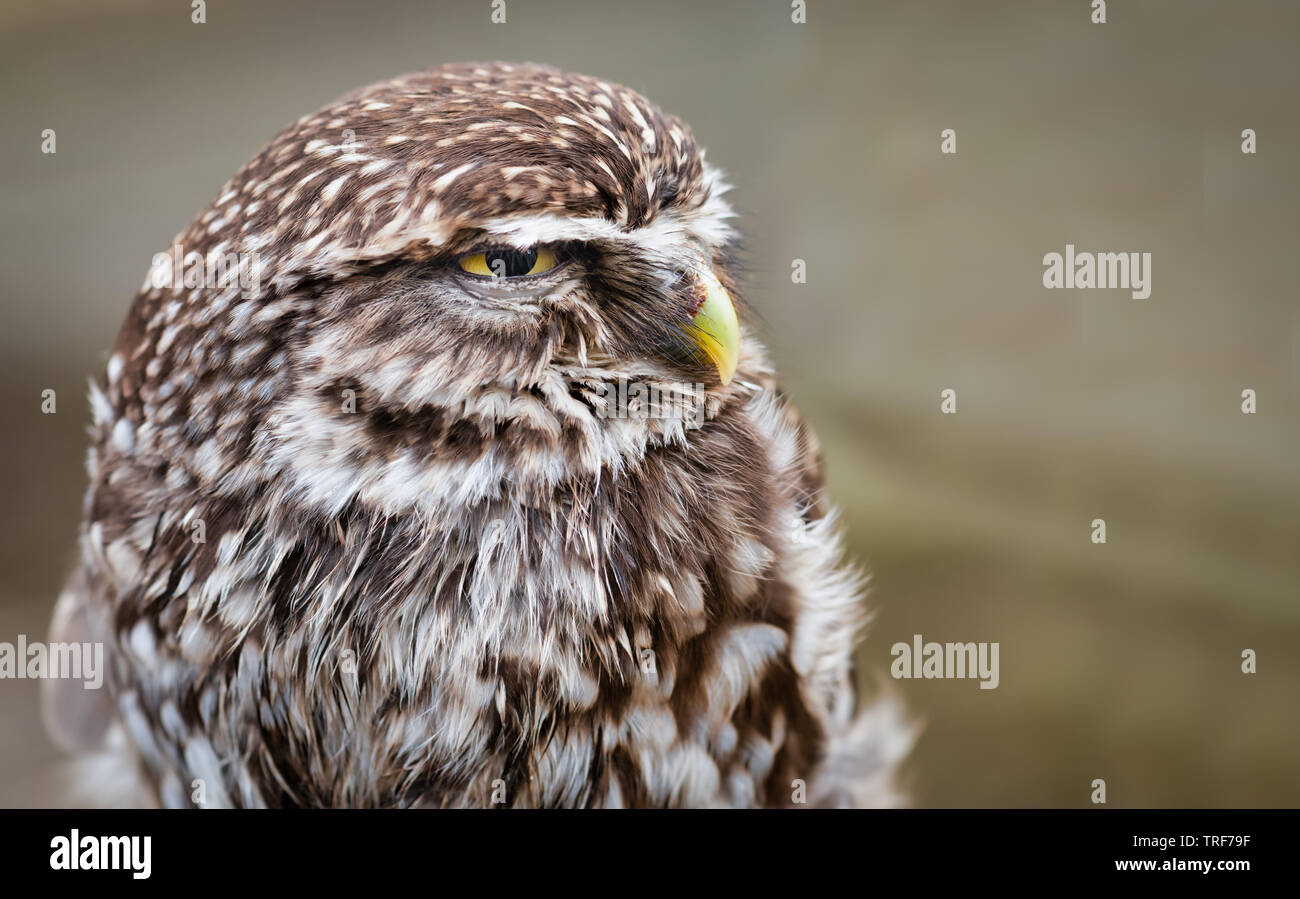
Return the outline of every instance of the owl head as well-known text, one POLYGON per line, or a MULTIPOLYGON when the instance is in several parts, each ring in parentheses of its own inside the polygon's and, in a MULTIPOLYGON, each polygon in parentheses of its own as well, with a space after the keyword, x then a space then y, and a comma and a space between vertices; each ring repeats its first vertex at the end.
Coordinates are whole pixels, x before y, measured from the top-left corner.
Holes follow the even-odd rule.
POLYGON ((622 86, 541 66, 496 64, 442 66, 358 90, 283 130, 224 187, 219 195, 155 262, 111 357, 106 393, 96 398, 119 450, 173 460, 169 481, 230 493, 273 477, 289 498, 331 515, 357 501, 389 514, 475 503, 507 488, 546 491, 576 474, 614 471, 657 444, 690 440, 691 430, 742 395, 763 364, 757 348, 742 340, 729 257, 734 241, 722 184, 685 125, 622 86))

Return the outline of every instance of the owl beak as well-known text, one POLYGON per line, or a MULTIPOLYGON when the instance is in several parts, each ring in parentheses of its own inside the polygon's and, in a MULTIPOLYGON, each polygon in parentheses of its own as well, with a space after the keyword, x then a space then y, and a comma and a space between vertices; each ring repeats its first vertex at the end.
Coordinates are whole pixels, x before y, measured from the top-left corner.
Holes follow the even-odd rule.
POLYGON ((688 329, 692 338, 701 351, 713 362, 724 385, 730 383, 737 368, 740 344, 740 330, 736 310, 727 291, 712 272, 705 271, 698 280, 698 291, 703 294, 703 303, 688 329))

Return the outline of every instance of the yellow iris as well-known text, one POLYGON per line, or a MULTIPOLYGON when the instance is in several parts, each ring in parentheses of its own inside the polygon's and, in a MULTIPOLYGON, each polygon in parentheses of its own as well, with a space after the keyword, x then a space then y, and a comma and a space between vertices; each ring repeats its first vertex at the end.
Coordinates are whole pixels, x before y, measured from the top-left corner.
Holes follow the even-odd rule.
POLYGON ((487 277, 507 278, 512 277, 522 277, 541 274, 555 268, 558 262, 555 252, 549 248, 538 247, 530 250, 496 249, 464 255, 458 261, 460 268, 467 273, 487 277))

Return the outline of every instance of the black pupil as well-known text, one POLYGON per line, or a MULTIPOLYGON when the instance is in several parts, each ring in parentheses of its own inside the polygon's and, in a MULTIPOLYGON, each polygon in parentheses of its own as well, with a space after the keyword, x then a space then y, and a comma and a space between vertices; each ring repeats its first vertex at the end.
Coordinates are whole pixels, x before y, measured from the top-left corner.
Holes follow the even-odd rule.
POLYGON ((517 277, 527 275, 532 269, 538 257, 538 252, 534 249, 523 251, 510 249, 488 251, 485 255, 487 267, 496 277, 517 277))

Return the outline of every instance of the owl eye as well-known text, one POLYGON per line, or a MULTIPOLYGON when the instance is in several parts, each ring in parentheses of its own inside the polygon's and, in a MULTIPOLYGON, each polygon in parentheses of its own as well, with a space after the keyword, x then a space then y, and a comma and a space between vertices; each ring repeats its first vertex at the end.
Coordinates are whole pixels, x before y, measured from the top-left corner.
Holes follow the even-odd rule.
POLYGON ((500 278, 515 278, 542 274, 555 268, 558 263, 556 253, 547 247, 535 247, 527 250, 518 250, 511 248, 496 248, 459 257, 458 264, 463 271, 478 276, 500 278))

